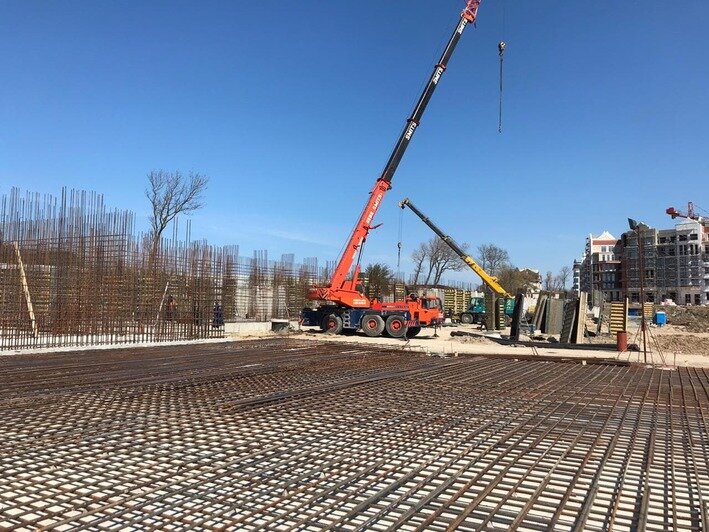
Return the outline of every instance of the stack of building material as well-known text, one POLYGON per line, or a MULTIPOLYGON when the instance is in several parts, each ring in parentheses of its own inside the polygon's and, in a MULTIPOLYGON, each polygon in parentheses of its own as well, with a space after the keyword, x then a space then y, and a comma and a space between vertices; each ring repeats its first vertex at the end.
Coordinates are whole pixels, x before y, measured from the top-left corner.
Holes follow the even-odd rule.
POLYGON ((535 308, 534 320, 533 321, 535 330, 542 330, 546 322, 546 318, 547 306, 549 299, 549 295, 546 293, 540 293, 535 308))
POLYGON ((510 333, 510 337, 512 340, 519 341, 522 324, 522 319, 524 314, 523 310, 524 294, 519 293, 516 297, 515 300, 515 308, 513 313, 512 318, 510 333))
POLYGON ((627 298, 623 301, 614 302, 610 303, 610 313, 609 330, 610 334, 614 335, 618 332, 623 331, 627 331, 628 301, 627 298))
POLYGON ((564 310, 565 299, 549 299, 547 305, 546 317, 543 331, 547 334, 554 335, 560 334, 563 326, 564 310))
POLYGON ((485 327, 489 330, 502 330, 505 326, 505 302, 504 298, 499 297, 495 294, 491 293, 486 293, 485 298, 485 307, 486 311, 485 318, 485 327))
POLYGON ((647 302, 643 304, 643 309, 646 320, 651 320, 653 319, 654 311, 654 304, 650 302, 647 302))
POLYGON ((560 334, 563 324, 564 310, 565 300, 557 297, 552 297, 551 293, 540 293, 537 302, 533 321, 535 330, 541 331, 542 333, 554 335, 560 334))
POLYGON ((562 343, 571 343, 575 325, 577 320, 577 316, 578 304, 577 300, 566 300, 564 307, 564 315, 562 328, 559 340, 562 343))
POLYGON ((459 289, 455 288, 444 288, 444 297, 443 306, 446 311, 451 311, 454 315, 458 315, 468 309, 470 303, 470 299, 472 294, 470 290, 459 289))
POLYGON ((588 293, 584 292, 579 293, 577 316, 574 330, 572 334, 572 343, 580 344, 584 341, 586 326, 586 321, 588 306, 588 293))

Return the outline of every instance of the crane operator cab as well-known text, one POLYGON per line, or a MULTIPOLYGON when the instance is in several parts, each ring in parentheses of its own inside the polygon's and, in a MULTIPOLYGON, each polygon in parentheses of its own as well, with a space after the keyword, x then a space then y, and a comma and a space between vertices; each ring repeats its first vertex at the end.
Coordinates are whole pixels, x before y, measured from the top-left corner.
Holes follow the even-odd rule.
POLYGON ((423 296, 419 297, 414 293, 410 293, 407 297, 407 301, 416 302, 417 300, 420 304, 421 308, 429 310, 438 309, 442 309, 442 303, 439 297, 431 296, 423 296))
POLYGON ((428 297, 426 298, 422 298, 421 302, 423 308, 431 310, 436 309, 442 309, 442 303, 439 297, 428 297))

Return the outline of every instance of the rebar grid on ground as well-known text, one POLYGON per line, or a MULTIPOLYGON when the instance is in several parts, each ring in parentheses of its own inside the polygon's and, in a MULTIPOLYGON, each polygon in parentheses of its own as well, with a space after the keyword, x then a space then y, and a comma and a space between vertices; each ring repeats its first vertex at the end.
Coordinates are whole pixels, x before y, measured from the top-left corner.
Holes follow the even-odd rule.
POLYGON ((241 343, 6 357, 0 359, 0 528, 57 530, 131 528, 162 530, 225 529, 381 530, 398 527, 424 530, 501 528, 527 530, 705 530, 709 491, 708 374, 704 369, 682 368, 672 372, 636 366, 627 367, 471 358, 439 359, 348 345, 315 344, 292 339, 241 343))

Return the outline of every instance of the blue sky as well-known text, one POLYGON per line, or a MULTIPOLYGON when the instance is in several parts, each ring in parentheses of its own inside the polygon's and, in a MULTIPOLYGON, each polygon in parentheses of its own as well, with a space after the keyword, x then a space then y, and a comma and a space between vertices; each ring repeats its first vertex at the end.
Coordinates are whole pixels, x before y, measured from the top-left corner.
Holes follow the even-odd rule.
MULTIPOLYGON (((361 1, 87 2, 3 1, 0 8, 0 195, 14 186, 57 195, 62 186, 103 192, 107 205, 135 210, 141 228, 147 228, 148 206, 143 194, 148 170, 161 168, 202 171, 211 177, 205 208, 192 217, 192 237, 218 244, 239 244, 244 255, 265 248, 273 258, 283 253, 336 259, 465 3, 452 0, 361 1)), ((673 226, 664 210, 671 205, 685 211, 688 200, 708 209, 706 182, 709 175, 709 2, 699 0, 674 3, 630 0, 605 2, 483 0, 476 29, 467 28, 398 171, 376 220, 384 224, 369 237, 363 261, 395 264, 400 222, 405 256, 432 234, 408 209, 401 215, 396 203, 407 196, 457 240, 472 246, 492 242, 508 250, 514 265, 555 272, 581 254, 587 233, 623 233, 629 216, 659 227, 673 226), (497 133, 498 91, 497 42, 503 38, 508 44, 505 61, 504 132, 497 133)))

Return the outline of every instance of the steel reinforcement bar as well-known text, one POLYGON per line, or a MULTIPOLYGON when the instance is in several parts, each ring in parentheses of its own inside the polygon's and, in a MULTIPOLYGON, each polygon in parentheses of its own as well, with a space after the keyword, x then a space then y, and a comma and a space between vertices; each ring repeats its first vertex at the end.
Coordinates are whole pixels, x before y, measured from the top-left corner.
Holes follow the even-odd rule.
POLYGON ((688 368, 666 371, 638 366, 612 366, 475 358, 434 358, 345 344, 323 344, 286 339, 269 341, 0 357, 0 529, 39 530, 109 529, 346 530, 453 530, 509 529, 528 530, 706 530, 709 490, 708 375, 704 369, 688 368))

